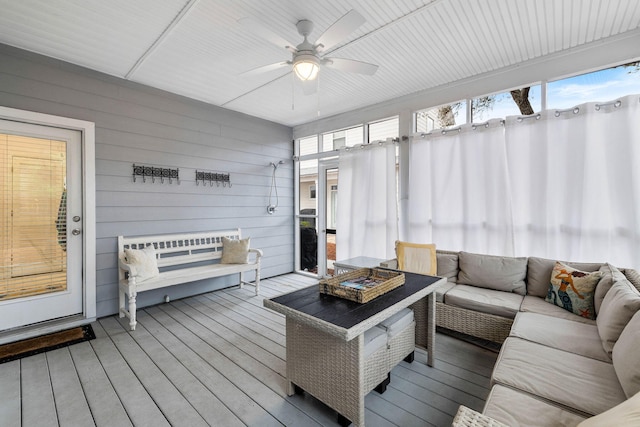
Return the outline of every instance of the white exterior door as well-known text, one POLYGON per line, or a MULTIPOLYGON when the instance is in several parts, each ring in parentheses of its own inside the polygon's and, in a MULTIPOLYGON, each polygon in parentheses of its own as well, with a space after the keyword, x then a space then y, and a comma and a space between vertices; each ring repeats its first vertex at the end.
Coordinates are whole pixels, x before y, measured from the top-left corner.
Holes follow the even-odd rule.
POLYGON ((336 235, 335 212, 336 207, 335 202, 337 198, 338 178, 338 163, 335 159, 320 161, 318 172, 318 219, 319 223, 318 244, 318 273, 320 277, 325 277, 333 274, 334 267, 333 265, 336 260, 336 235))
POLYGON ((80 131, 5 120, 0 121, 0 332, 83 313, 83 246, 82 135, 80 131))

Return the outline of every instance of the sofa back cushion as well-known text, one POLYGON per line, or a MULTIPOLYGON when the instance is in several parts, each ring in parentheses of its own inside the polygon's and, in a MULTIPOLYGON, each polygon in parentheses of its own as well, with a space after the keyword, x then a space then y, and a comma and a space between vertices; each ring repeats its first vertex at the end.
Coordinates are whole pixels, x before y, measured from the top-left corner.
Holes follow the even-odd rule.
POLYGON ((527 257, 521 257, 517 258, 513 257, 497 256, 460 252, 459 257, 459 266, 460 270, 457 283, 498 290, 525 295, 526 291, 525 279, 527 272, 527 257))
POLYGON ((640 393, 637 394, 614 407, 593 417, 587 419, 578 424, 577 427, 608 427, 615 426, 619 427, 626 426, 628 427, 640 425, 640 393))
POLYGON ((594 298, 594 303, 596 315, 600 312, 600 308, 606 294, 612 286, 614 282, 622 280, 626 278, 622 272, 614 266, 608 263, 604 263, 599 270, 603 273, 603 276, 596 288, 594 298))
POLYGON ((446 278, 448 282, 456 283, 459 272, 458 253, 459 252, 455 252, 438 250, 436 251, 437 263, 437 276, 446 278))
MULTIPOLYGON (((529 257, 527 265, 527 295, 531 295, 543 298, 546 297, 549 289, 551 273, 555 265, 555 260, 536 257, 529 257)), ((562 261, 564 264, 582 271, 589 272, 598 271, 603 263, 586 263, 566 262, 562 261)))
POLYGON ((627 324, 613 348, 612 356, 614 368, 617 376, 627 397, 630 397, 640 392, 640 357, 638 357, 638 350, 640 347, 640 312, 637 312, 627 324))
POLYGON ((600 312, 596 319, 596 322, 604 350, 611 356, 613 348, 620 336, 632 317, 640 310, 640 293, 627 279, 615 281, 605 296, 600 309, 600 312))

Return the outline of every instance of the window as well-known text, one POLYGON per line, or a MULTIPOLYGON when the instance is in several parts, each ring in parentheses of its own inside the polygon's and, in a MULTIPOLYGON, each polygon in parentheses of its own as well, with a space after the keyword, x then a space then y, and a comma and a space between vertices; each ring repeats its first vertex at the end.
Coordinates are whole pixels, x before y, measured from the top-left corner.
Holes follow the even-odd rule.
POLYGON ((392 118, 379 121, 368 124, 369 137, 368 142, 370 143, 376 141, 383 141, 389 138, 398 138, 399 134, 399 117, 396 116, 392 118))
POLYGON ((467 102, 465 100, 453 103, 419 111, 415 113, 415 132, 429 132, 435 129, 447 128, 461 125, 466 123, 466 108, 467 102))
POLYGON ((633 62, 627 64, 577 76, 549 82, 547 86, 547 104, 549 109, 562 109, 574 107, 575 105, 587 102, 607 101, 631 94, 640 93, 640 62, 633 62))
POLYGON ((363 144, 364 140, 364 126, 358 126, 356 127, 328 133, 322 135, 322 152, 332 151, 344 147, 348 147, 363 144))
POLYGON ((309 188, 309 198, 311 199, 315 199, 316 197, 316 185, 310 185, 309 188))
POLYGON ((472 99, 471 106, 472 123, 484 122, 493 118, 502 118, 515 115, 530 115, 541 110, 541 85, 535 85, 510 91, 488 95, 472 99))

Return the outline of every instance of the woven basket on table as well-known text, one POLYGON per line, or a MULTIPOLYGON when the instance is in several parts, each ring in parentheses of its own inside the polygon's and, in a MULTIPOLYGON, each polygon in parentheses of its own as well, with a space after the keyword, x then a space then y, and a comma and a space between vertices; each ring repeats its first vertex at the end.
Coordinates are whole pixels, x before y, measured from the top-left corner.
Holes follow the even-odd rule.
POLYGON ((365 303, 404 284, 405 278, 404 273, 374 268, 361 268, 331 278, 323 279, 319 282, 319 287, 320 293, 332 295, 360 303, 365 303), (343 282, 364 276, 383 281, 374 286, 363 289, 357 289, 340 285, 343 282))

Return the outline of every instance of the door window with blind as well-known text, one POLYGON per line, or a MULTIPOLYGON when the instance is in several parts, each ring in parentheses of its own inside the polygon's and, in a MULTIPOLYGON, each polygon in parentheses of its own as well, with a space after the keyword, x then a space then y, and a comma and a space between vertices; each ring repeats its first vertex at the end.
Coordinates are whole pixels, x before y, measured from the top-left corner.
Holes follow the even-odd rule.
POLYGON ((0 233, 0 301, 55 292, 65 291, 67 286, 66 232, 67 216, 66 178, 67 152, 66 142, 8 134, 0 134, 0 181, 2 213, 0 233))

